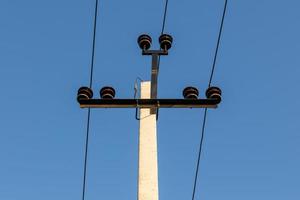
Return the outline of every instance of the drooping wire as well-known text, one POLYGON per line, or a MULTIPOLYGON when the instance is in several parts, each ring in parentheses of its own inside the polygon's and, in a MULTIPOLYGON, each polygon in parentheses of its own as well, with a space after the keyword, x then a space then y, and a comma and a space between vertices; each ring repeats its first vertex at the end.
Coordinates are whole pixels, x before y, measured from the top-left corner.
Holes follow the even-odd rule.
MULTIPOLYGON (((209 88, 211 85, 215 69, 217 59, 218 55, 221 38, 223 30, 224 19, 225 19, 227 8, 228 0, 225 0, 224 5, 223 12, 221 20, 221 22, 219 30, 218 37, 215 50, 213 62, 210 75, 208 86, 209 88)), ((205 108, 203 119, 202 129, 201 132, 201 136, 199 145, 199 149, 198 154, 197 163, 195 175, 194 183, 193 187, 192 200, 194 200, 197 184, 199 168, 201 159, 203 143, 205 134, 205 129, 207 114, 207 108, 205 108)))
MULTIPOLYGON (((91 112, 90 108, 88 108, 87 122, 86 131, 85 149, 84 160, 83 179, 82 198, 82 200, 85 200, 86 186, 87 168, 88 153, 89 141, 90 124, 91 112)), ((98 7, 98 0, 96 0, 95 3, 94 21, 93 30, 92 50, 91 59, 90 73, 90 77, 89 84, 90 88, 92 88, 93 79, 94 65, 95 50, 96 36, 97 23, 98 7)))

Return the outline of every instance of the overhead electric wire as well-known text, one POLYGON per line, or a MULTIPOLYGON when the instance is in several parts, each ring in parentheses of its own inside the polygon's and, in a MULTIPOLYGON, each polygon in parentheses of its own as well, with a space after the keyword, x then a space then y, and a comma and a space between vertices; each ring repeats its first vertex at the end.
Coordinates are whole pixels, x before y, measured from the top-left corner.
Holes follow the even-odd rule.
POLYGON ((225 19, 227 8, 227 4, 228 0, 225 0, 223 12, 220 26, 217 42, 216 46, 215 51, 211 73, 209 81, 209 85, 208 85, 210 88, 212 80, 214 74, 216 63, 217 58, 219 50, 220 43, 223 30, 224 19, 225 19))
POLYGON ((90 88, 92 87, 93 79, 94 63, 95 50, 96 36, 97 24, 98 8, 98 0, 95 0, 95 9, 94 18, 93 33, 92 50, 91 59, 90 76, 90 88))
MULTIPOLYGON (((167 15, 168 10, 169 0, 167 0, 165 1, 164 10, 163 19, 162 24, 161 35, 164 34, 165 27, 167 15)), ((159 54, 158 61, 158 69, 159 71, 160 61, 160 56, 159 54)))
MULTIPOLYGON (((88 109, 87 120, 86 131, 85 150, 84 158, 83 181, 82 196, 82 200, 85 200, 86 185, 87 167, 88 154, 89 140, 90 125, 91 111, 89 107, 88 109)), ((95 51, 96 35, 97 24, 98 6, 98 0, 96 0, 95 3, 94 23, 93 26, 93 35, 92 46, 91 61, 90 72, 89 85, 91 89, 92 87, 93 80, 94 64, 95 51)))
MULTIPOLYGON (((221 38, 223 30, 224 19, 225 19, 227 8, 228 1, 226 0, 225 0, 224 5, 221 21, 221 23, 219 29, 218 37, 215 49, 214 57, 209 80, 208 86, 210 88, 213 77, 215 69, 217 59, 218 55, 221 38)), ((200 163, 202 152, 203 143, 205 134, 205 129, 207 114, 207 108, 205 108, 203 119, 201 134, 201 138, 200 139, 198 155, 194 183, 193 187, 192 200, 194 200, 195 196, 196 189, 197 185, 198 175, 200 163)))
MULTIPOLYGON (((167 14, 168 10, 168 6, 169 0, 166 0, 165 2, 164 11, 162 24, 161 35, 164 34, 165 27, 167 14)), ((159 72, 160 62, 160 56, 159 54, 158 61, 158 69, 157 69, 159 72)), ((158 119, 159 111, 159 109, 155 109, 157 110, 157 114, 156 118, 158 119)))
POLYGON ((168 2, 170 1, 166 0, 165 2, 164 11, 163 19, 162 26, 161 34, 165 33, 164 32, 166 19, 168 8, 168 2))
POLYGON ((206 120, 207 112, 207 108, 205 108, 203 119, 202 129, 201 133, 201 137, 199 147, 197 162, 196 171, 194 181, 192 197, 192 200, 194 200, 195 196, 196 189, 197 185, 198 175, 200 162, 202 150, 203 143, 205 130, 206 120))

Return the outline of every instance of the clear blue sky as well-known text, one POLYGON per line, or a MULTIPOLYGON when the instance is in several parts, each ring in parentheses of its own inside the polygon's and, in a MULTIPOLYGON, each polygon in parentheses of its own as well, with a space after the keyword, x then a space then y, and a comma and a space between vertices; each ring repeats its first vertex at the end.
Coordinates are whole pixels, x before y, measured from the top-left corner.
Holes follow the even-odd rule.
MULTIPOLYGON (((196 200, 298 200, 300 196, 300 125, 299 121, 300 109, 299 97, 300 53, 299 1, 259 0, 244 1, 230 0, 213 83, 223 89, 223 102, 217 110, 209 110, 196 200)), ((80 109, 75 99, 78 87, 88 84, 94 0, 25 0, 1 0, 0 5, 0 106, 0 200, 72 200, 81 199, 83 156, 87 110, 80 109)), ((142 57, 136 42, 137 35, 146 31, 153 37, 154 47, 158 47, 157 39, 160 33, 164 0, 147 0, 116 1, 100 0, 93 90, 97 97, 99 88, 105 85, 113 85, 117 91, 117 97, 122 98, 132 97, 134 80, 138 75, 146 80, 150 78, 150 58, 142 57)), ((159 97, 181 98, 182 89, 188 85, 198 86, 203 96, 206 89, 224 0, 200 0, 180 1, 170 0, 165 32, 174 35, 174 45, 169 56, 162 58, 159 79, 159 97)), ((134 110, 106 110, 92 110, 90 153, 88 165, 87 200, 100 199, 136 199, 137 189, 137 154, 138 122, 134 117, 134 110)), ((161 109, 158 126, 160 200, 176 200, 191 199, 192 190, 203 111, 198 109, 166 110, 161 109)))

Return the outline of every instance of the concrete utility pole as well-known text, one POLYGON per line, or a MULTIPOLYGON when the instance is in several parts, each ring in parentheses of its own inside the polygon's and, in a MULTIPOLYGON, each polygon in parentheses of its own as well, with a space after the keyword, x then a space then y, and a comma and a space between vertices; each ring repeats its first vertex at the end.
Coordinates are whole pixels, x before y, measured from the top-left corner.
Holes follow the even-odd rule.
MULTIPOLYGON (((139 139, 139 151, 138 184, 138 200, 158 200, 158 175, 157 152, 157 141, 156 114, 151 114, 150 108, 141 108, 140 111, 140 116, 139 139)), ((141 99, 151 99, 151 81, 141 82, 141 99)))
POLYGON ((221 90, 217 87, 209 87, 206 91, 206 99, 198 99, 199 92, 197 88, 193 87, 186 87, 183 91, 183 95, 184 99, 157 99, 157 83, 159 67, 158 61, 159 57, 168 55, 168 50, 171 48, 173 39, 170 35, 162 34, 159 38, 160 46, 160 50, 149 50, 152 40, 150 36, 144 34, 138 37, 138 43, 142 51, 142 55, 147 55, 152 57, 151 81, 141 82, 141 99, 115 99, 115 89, 109 86, 103 87, 100 91, 100 98, 93 98, 93 92, 91 88, 87 87, 82 87, 78 89, 77 100, 81 108, 131 108, 140 109, 139 148, 138 200, 159 200, 158 183, 157 145, 157 129, 156 125, 157 121, 157 109, 164 108, 217 108, 217 106, 221 101, 221 90))

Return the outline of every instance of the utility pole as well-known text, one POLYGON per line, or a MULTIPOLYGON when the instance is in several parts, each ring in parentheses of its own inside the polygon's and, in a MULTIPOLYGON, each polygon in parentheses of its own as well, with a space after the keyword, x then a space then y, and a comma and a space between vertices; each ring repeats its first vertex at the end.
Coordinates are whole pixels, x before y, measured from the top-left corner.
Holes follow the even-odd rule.
MULTIPOLYGON (((140 111, 140 116, 139 139, 139 155, 138 178, 138 200, 158 200, 158 175, 157 152, 157 135, 156 128, 157 130, 156 122, 157 122, 156 118, 156 114, 151 114, 151 108, 141 108, 140 111)), ((151 99, 151 82, 149 81, 147 82, 141 82, 141 99, 151 99)))
POLYGON ((216 87, 209 87, 206 91, 206 99, 198 99, 199 92, 197 88, 193 87, 186 87, 183 91, 183 99, 157 99, 157 85, 159 66, 158 60, 160 56, 164 56, 168 55, 168 50, 171 48, 173 39, 170 35, 162 34, 159 38, 160 46, 160 50, 149 50, 152 40, 150 36, 146 35, 141 35, 138 39, 138 43, 142 51, 142 55, 152 56, 151 81, 141 82, 141 99, 115 99, 115 89, 107 86, 102 88, 100 91, 100 98, 93 98, 93 92, 91 88, 85 87, 78 88, 77 100, 81 108, 134 108, 140 110, 140 115, 138 120, 140 120, 139 135, 139 149, 138 200, 159 200, 158 187, 158 175, 157 152, 157 137, 156 132, 157 114, 157 110, 161 108, 217 108, 217 106, 221 101, 221 90, 216 87))

